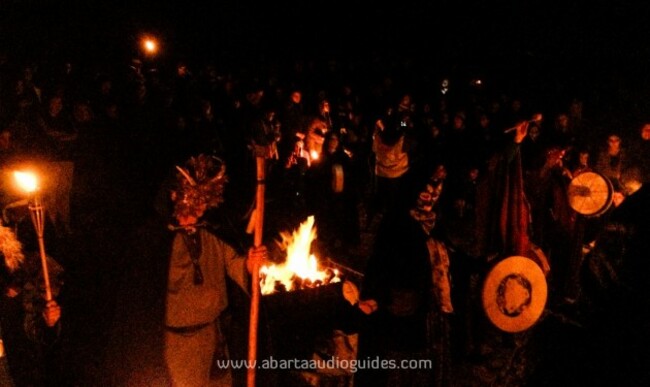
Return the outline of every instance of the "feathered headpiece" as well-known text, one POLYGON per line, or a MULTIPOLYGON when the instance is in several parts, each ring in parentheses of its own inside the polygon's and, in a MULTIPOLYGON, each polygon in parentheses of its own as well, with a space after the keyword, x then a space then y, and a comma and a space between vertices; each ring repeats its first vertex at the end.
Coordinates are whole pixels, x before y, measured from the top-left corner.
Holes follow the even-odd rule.
POLYGON ((4 257, 4 264, 6 267, 8 272, 14 272, 24 261, 24 256, 22 250, 22 246, 11 229, 0 225, 0 252, 4 257))
POLYGON ((227 181, 225 162, 216 157, 203 154, 199 154, 197 157, 192 157, 185 163, 184 167, 176 166, 178 185, 171 197, 175 203, 174 212, 175 217, 184 216, 194 216, 198 218, 202 216, 204 211, 210 208, 217 208, 223 201, 223 195, 225 184, 227 181))

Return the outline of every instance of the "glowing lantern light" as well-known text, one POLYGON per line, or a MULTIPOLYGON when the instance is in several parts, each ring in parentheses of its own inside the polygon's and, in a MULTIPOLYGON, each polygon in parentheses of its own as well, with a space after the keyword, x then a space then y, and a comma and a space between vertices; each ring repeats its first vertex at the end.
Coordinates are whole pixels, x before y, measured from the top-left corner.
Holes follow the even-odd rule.
POLYGON ((145 37, 142 41, 142 46, 145 52, 150 55, 155 55, 158 51, 158 44, 157 40, 151 37, 145 37))

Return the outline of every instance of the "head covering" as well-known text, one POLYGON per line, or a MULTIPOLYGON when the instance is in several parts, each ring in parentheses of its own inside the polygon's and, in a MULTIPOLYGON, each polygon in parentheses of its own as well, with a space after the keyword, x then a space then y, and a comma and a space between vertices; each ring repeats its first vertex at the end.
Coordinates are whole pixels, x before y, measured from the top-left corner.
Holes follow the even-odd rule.
POLYGON ((22 250, 22 246, 11 229, 0 225, 0 252, 4 259, 4 265, 10 272, 16 270, 24 260, 24 256, 22 250))
POLYGON ((17 279, 16 275, 20 275, 21 270, 18 270, 24 262, 25 258, 22 251, 22 246, 11 229, 0 224, 0 253, 2 256, 2 262, 0 262, 0 284, 5 285, 10 283, 14 283, 17 279))
POLYGON ((223 201, 223 193, 225 185, 227 181, 225 162, 214 156, 203 154, 199 154, 198 156, 192 157, 182 166, 176 166, 177 171, 176 178, 178 183, 177 188, 173 191, 172 198, 174 202, 174 217, 188 216, 201 217, 206 209, 218 207, 223 201))
POLYGON ((435 225, 436 215, 433 209, 435 202, 434 194, 425 189, 424 191, 420 192, 418 198, 414 207, 410 209, 409 213, 414 219, 420 223, 424 230, 428 233, 432 230, 435 225))

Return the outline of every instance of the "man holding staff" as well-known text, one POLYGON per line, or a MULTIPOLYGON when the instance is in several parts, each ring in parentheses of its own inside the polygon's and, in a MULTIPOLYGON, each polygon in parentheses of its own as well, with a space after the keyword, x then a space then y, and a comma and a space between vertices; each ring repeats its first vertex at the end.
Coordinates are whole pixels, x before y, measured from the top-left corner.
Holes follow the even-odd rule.
POLYGON ((231 246, 214 233, 215 227, 203 218, 208 209, 218 207, 223 201, 224 186, 227 180, 224 162, 215 157, 202 154, 189 159, 183 167, 177 166, 176 185, 171 191, 171 198, 174 204, 174 224, 170 226, 174 233, 169 266, 165 320, 165 361, 173 386, 204 386, 216 384, 232 385, 232 376, 228 371, 219 382, 210 380, 211 369, 216 351, 226 353, 225 342, 221 336, 219 317, 229 304, 226 283, 226 274, 247 292, 248 286, 247 270, 250 274, 264 262, 267 252, 263 245, 249 248, 247 257, 242 256, 231 246))

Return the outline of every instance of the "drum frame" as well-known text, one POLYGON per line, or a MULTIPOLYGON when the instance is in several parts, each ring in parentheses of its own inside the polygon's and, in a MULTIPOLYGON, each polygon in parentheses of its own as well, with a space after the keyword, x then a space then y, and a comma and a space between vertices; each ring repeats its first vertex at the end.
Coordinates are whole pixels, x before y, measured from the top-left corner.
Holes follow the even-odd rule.
MULTIPOLYGON (((572 179, 567 189, 568 202, 571 208, 579 214, 586 217, 597 217, 608 211, 613 202, 614 189, 611 180, 602 174, 594 171, 587 171, 579 174, 572 179), (584 188, 588 189, 592 186, 586 186, 583 184, 576 184, 583 181, 586 174, 590 174, 604 182, 607 187, 607 196, 604 203, 595 211, 591 212, 585 212, 584 209, 579 208, 572 200, 572 191, 575 191, 584 188), (581 177, 582 175, 582 180, 577 180, 581 177)), ((593 196, 591 192, 587 195, 573 195, 574 196, 584 196, 585 198, 589 198, 593 196)))

